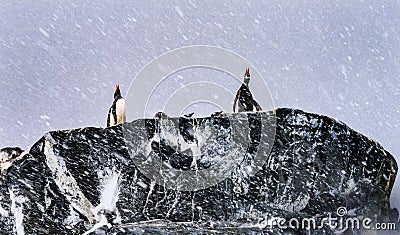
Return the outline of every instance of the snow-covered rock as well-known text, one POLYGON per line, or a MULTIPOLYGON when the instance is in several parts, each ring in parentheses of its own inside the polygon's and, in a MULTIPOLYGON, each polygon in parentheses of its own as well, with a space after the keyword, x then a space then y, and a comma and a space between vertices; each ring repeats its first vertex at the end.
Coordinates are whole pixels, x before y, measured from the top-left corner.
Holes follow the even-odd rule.
MULTIPOLYGON (((398 169, 395 159, 376 142, 351 129, 344 124, 328 117, 292 109, 278 109, 274 112, 229 114, 221 117, 195 118, 183 118, 136 120, 132 122, 108 128, 86 128, 46 133, 21 160, 14 162, 0 181, 0 233, 29 234, 83 234, 107 232, 111 234, 130 233, 159 233, 166 232, 219 233, 234 232, 254 234, 263 231, 268 234, 308 234, 307 230, 288 228, 270 228, 266 225, 271 218, 317 218, 336 213, 337 208, 344 207, 349 211, 348 216, 367 216, 382 221, 394 221, 398 219, 397 209, 390 209, 390 195, 398 169), (230 157, 234 148, 245 151, 242 161, 233 163, 234 169, 229 177, 210 187, 194 191, 177 190, 148 177, 148 173, 141 171, 137 164, 137 155, 141 155, 146 164, 155 164, 152 158, 160 157, 167 166, 183 171, 197 171, 211 167, 224 157, 230 157), (265 117, 273 115, 276 119, 276 131, 272 149, 263 147, 263 138, 260 125, 265 117), (243 135, 249 135, 250 143, 235 143, 230 125, 231 121, 250 124, 250 132, 243 131, 243 135), (256 153, 266 158, 264 164, 253 166, 256 153)), ((326 226, 311 230, 310 234, 333 234, 333 230, 326 226)))

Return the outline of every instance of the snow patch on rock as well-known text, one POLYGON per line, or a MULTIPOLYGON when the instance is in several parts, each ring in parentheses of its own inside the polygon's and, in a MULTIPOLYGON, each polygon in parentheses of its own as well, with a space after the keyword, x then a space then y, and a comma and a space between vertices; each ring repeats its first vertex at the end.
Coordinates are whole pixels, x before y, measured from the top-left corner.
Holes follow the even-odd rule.
POLYGON ((45 145, 44 152, 46 159, 47 165, 52 172, 54 179, 56 184, 60 190, 71 204, 73 208, 83 214, 90 222, 94 222, 94 216, 91 211, 93 207, 91 203, 85 196, 80 189, 75 179, 72 175, 68 170, 64 161, 61 157, 56 156, 53 149, 54 141, 50 134, 46 134, 45 139, 45 145))
POLYGON ((104 226, 112 227, 110 223, 121 223, 121 218, 116 205, 119 198, 119 191, 120 181, 119 181, 121 173, 107 168, 103 171, 98 171, 99 178, 102 179, 101 193, 100 202, 92 211, 96 218, 97 223, 89 230, 83 234, 89 234, 104 226), (107 215, 114 213, 115 217, 112 221, 108 221, 107 215))
POLYGON ((15 227, 14 228, 17 235, 23 235, 25 234, 24 230, 23 219, 24 221, 23 204, 26 200, 23 196, 16 196, 12 188, 10 188, 9 191, 11 202, 11 213, 13 214, 14 218, 15 227))

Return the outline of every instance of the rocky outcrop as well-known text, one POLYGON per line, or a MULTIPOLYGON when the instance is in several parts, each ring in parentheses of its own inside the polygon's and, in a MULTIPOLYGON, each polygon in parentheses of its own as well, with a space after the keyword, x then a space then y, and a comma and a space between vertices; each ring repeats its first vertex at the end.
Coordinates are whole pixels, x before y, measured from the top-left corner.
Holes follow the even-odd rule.
MULTIPOLYGON (((198 233, 227 233, 231 232, 254 233, 261 231, 272 234, 308 234, 307 229, 267 227, 272 218, 314 218, 318 221, 325 216, 335 214, 340 206, 348 210, 347 216, 376 218, 376 221, 398 221, 397 210, 390 209, 390 195, 398 169, 395 159, 376 142, 350 128, 344 124, 328 117, 292 109, 278 109, 274 112, 228 114, 217 117, 191 119, 182 118, 138 120, 109 128, 86 128, 48 133, 36 143, 24 157, 13 163, 1 180, 0 205, 0 233, 53 234, 81 234, 87 231, 107 231, 112 234, 145 231, 153 233, 187 231, 198 233), (194 191, 187 191, 160 183, 158 179, 149 177, 149 172, 143 171, 138 160, 142 159, 148 165, 159 167, 155 158, 161 159, 168 167, 182 171, 199 171, 210 168, 223 157, 230 157, 244 150, 244 157, 228 166, 235 168, 228 177, 211 186, 194 191), (265 119, 275 118, 273 145, 265 147, 265 135, 261 125, 265 119), (249 125, 249 131, 233 132, 232 122, 249 125), (248 143, 232 141, 234 134, 248 136, 248 143), (263 165, 256 161, 257 156, 264 157, 263 165)), ((333 234, 334 230, 327 225, 311 230, 311 234, 333 234)), ((352 232, 362 234, 366 232, 361 229, 352 232)), ((165 177, 163 170, 161 166, 159 173, 165 177)), ((223 166, 217 172, 226 170, 223 166)))
POLYGON ((2 175, 6 175, 8 169, 13 163, 13 162, 21 160, 27 153, 28 152, 23 152, 25 151, 18 147, 8 147, 0 150, 0 170, 2 175))

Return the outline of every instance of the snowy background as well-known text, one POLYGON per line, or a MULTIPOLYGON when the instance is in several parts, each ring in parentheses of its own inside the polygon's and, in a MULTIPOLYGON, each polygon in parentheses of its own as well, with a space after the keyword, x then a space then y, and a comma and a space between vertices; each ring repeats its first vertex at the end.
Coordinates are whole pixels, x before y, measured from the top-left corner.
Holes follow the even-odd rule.
MULTIPOLYGON (((68 129, 89 126, 105 126, 107 111, 112 102, 115 84, 121 84, 122 93, 126 94, 132 80, 144 65, 161 54, 179 47, 198 44, 218 46, 229 49, 245 57, 257 68, 271 89, 276 107, 293 107, 334 117, 378 141, 400 161, 400 1, 338 1, 334 3, 319 1, 280 1, 264 3, 221 2, 204 4, 192 1, 182 2, 87 1, 12 1, 0 0, 0 147, 19 146, 27 149, 47 131, 61 129, 68 129)), ((182 77, 190 75, 193 81, 205 78, 232 79, 220 72, 192 70, 173 75, 155 92, 160 96, 181 86, 182 77)), ((398 177, 392 196, 392 206, 400 208, 400 177, 398 177)), ((202 105, 195 110, 204 115, 219 108, 202 105)), ((238 81, 225 82, 233 93, 240 86, 238 81)), ((163 101, 153 98, 153 107, 163 101)))

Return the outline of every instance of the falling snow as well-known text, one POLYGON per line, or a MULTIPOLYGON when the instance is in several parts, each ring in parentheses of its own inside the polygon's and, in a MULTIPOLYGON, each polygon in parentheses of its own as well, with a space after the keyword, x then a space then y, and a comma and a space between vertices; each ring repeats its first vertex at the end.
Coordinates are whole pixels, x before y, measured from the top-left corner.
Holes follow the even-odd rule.
MULTIPOLYGON (((249 60, 259 71, 272 93, 276 107, 292 107, 330 116, 345 122, 355 129, 378 141, 400 161, 399 137, 400 129, 400 80, 398 62, 400 55, 400 23, 399 4, 388 2, 355 2, 350 4, 346 1, 297 4, 286 2, 278 3, 237 3, 233 5, 221 2, 204 3, 193 1, 175 3, 169 2, 156 5, 143 2, 125 2, 119 3, 84 1, 59 1, 42 4, 35 1, 26 2, 23 6, 16 2, 10 2, 0 7, 0 48, 1 52, 0 63, 1 83, 0 104, 0 147, 17 146, 28 149, 46 133, 53 130, 92 126, 104 127, 106 120, 106 114, 113 99, 114 85, 120 83, 123 95, 127 93, 133 79, 147 63, 163 53, 183 46, 198 45, 212 45, 229 49, 249 60), (210 14, 217 9, 219 14, 210 14)), ((225 75, 217 72, 191 72, 180 71, 182 77, 178 79, 172 75, 159 85, 149 103, 149 110, 159 112, 161 104, 184 83, 205 80, 225 85, 233 97, 240 83, 233 76, 241 78, 242 74, 225 75)), ((400 181, 397 177, 391 205, 400 208, 400 181)), ((206 115, 219 110, 215 107, 197 105, 197 114, 206 115)), ((14 209, 18 212, 20 204, 16 203, 14 209)), ((218 100, 222 96, 217 93, 214 98, 218 100)))

